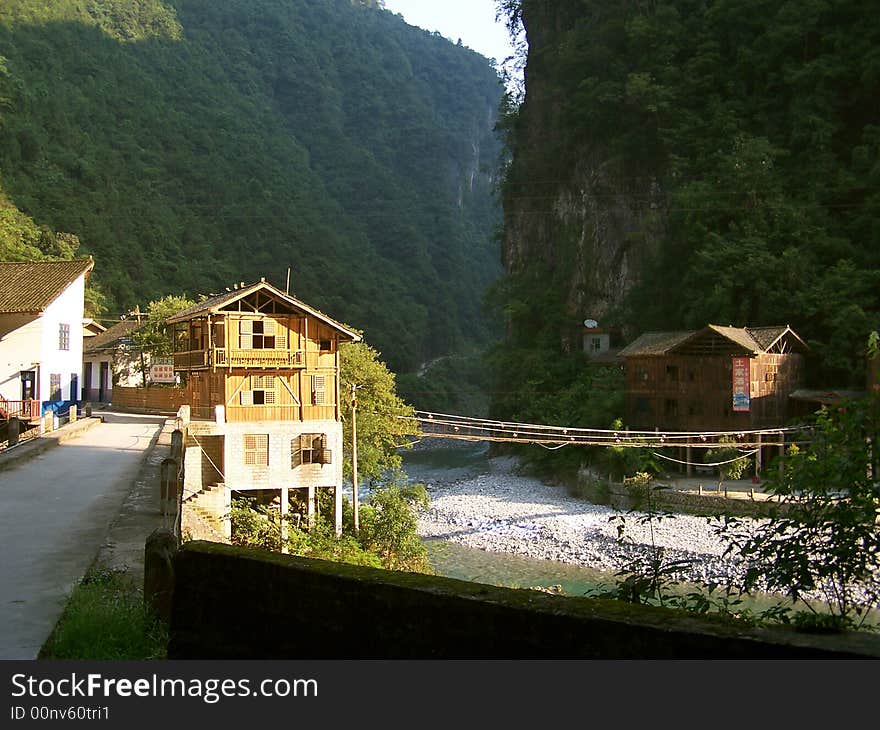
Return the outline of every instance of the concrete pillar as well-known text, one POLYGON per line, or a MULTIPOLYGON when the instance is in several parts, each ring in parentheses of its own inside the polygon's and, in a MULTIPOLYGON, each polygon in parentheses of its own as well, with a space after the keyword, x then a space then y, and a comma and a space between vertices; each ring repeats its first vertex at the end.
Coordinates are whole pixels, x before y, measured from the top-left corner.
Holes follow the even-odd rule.
POLYGON ((158 617, 166 623, 170 622, 174 582, 174 558, 179 546, 177 537, 170 530, 156 529, 148 537, 145 544, 144 561, 144 603, 158 617))
POLYGON ((17 417, 13 417, 8 421, 7 428, 7 436, 8 446, 14 446, 18 443, 21 430, 20 421, 17 417))
POLYGON ((77 408, 76 404, 72 404, 69 409, 69 423, 75 423, 77 420, 77 408))
POLYGON ((757 434, 757 450, 755 456, 755 474, 756 478, 760 478, 761 471, 762 467, 762 438, 761 434, 757 434))
POLYGON ((179 479, 180 463, 177 459, 171 458, 167 458, 162 461, 160 469, 160 509, 162 514, 166 516, 171 516, 176 515, 181 493, 181 484, 179 479))
POLYGON ((310 532, 315 525, 316 515, 316 489, 314 485, 309 485, 307 492, 307 527, 310 532))
POLYGON ((289 553, 287 543, 289 536, 288 514, 289 512, 289 491, 287 486, 282 486, 280 492, 280 518, 281 540, 281 552, 285 554, 289 553))

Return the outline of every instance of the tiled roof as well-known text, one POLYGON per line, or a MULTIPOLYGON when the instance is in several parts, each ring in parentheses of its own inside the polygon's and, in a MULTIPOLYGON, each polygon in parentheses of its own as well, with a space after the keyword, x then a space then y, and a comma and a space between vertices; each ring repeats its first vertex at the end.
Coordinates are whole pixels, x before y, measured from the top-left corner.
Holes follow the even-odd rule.
POLYGON ((0 313, 41 313, 71 284, 80 276, 91 272, 95 262, 90 258, 67 261, 8 262, 0 262, 0 313))
POLYGON ((772 327, 747 328, 748 332, 756 341, 762 350, 766 350, 776 342, 789 328, 786 326, 774 326, 772 327))
POLYGON ((265 281, 261 281, 232 291, 213 296, 170 317, 166 321, 170 324, 187 321, 196 317, 212 313, 217 313, 226 305, 238 299, 243 298, 261 289, 266 290, 271 294, 286 302, 291 306, 322 321, 356 342, 362 339, 360 335, 349 327, 335 320, 318 310, 283 292, 265 281))
POLYGON ((675 346, 694 334, 693 330, 683 332, 648 332, 641 335, 633 342, 624 348, 617 354, 620 357, 662 355, 675 346))
POLYGON ((128 337, 135 331, 146 324, 146 319, 139 321, 135 318, 121 320, 121 321, 113 325, 105 331, 93 337, 85 339, 83 349, 84 354, 96 353, 107 350, 115 350, 118 344, 118 339, 124 337, 128 337))
MULTIPOLYGON (((735 327, 714 325, 708 325, 707 329, 714 331, 732 342, 749 351, 756 355, 764 350, 747 329, 735 327)), ((706 331, 704 329, 701 334, 706 331)))
POLYGON ((715 333, 753 354, 765 353, 784 335, 790 335, 795 346, 801 345, 804 350, 808 349, 805 343, 787 326, 744 328, 715 325, 709 325, 704 329, 687 332, 649 332, 644 334, 618 353, 622 357, 664 355, 681 345, 692 341, 696 342, 711 332, 715 333))

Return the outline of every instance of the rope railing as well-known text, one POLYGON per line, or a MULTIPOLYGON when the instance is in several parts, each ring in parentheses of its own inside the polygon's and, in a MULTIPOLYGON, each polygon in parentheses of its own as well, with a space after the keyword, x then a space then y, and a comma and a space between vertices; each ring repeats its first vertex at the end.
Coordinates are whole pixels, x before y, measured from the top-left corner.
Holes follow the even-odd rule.
POLYGON ((804 429, 799 427, 784 427, 730 431, 715 430, 698 432, 674 431, 642 431, 570 427, 501 421, 416 410, 414 417, 401 416, 402 419, 417 423, 423 437, 445 438, 474 441, 481 440, 497 442, 592 446, 615 446, 637 448, 687 447, 707 449, 717 448, 721 443, 739 447, 784 446, 808 442, 785 436, 802 433, 804 429))

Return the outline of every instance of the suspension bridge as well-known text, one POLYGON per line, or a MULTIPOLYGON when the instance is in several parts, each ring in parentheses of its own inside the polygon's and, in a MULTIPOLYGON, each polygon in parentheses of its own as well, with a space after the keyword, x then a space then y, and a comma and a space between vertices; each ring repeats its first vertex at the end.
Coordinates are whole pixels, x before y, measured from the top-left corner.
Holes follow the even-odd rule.
POLYGON ((747 449, 757 449, 774 446, 784 448, 790 445, 807 443, 797 438, 804 432, 804 427, 791 427, 750 430, 686 432, 678 431, 579 428, 501 421, 416 410, 415 416, 401 418, 417 423, 422 437, 510 443, 538 444, 550 448, 560 448, 564 446, 596 446, 658 449, 672 447, 706 449, 717 448, 720 444, 747 449))

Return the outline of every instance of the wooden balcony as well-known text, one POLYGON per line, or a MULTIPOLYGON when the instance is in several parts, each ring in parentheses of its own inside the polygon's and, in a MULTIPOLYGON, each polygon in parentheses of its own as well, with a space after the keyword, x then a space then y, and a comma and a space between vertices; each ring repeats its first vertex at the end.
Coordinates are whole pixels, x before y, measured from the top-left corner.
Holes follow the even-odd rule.
POLYGON ((279 369, 304 368, 307 364, 313 367, 318 365, 319 353, 306 353, 301 350, 275 350, 271 349, 231 350, 224 348, 212 348, 214 349, 179 352, 174 354, 174 370, 194 370, 214 368, 279 369))

